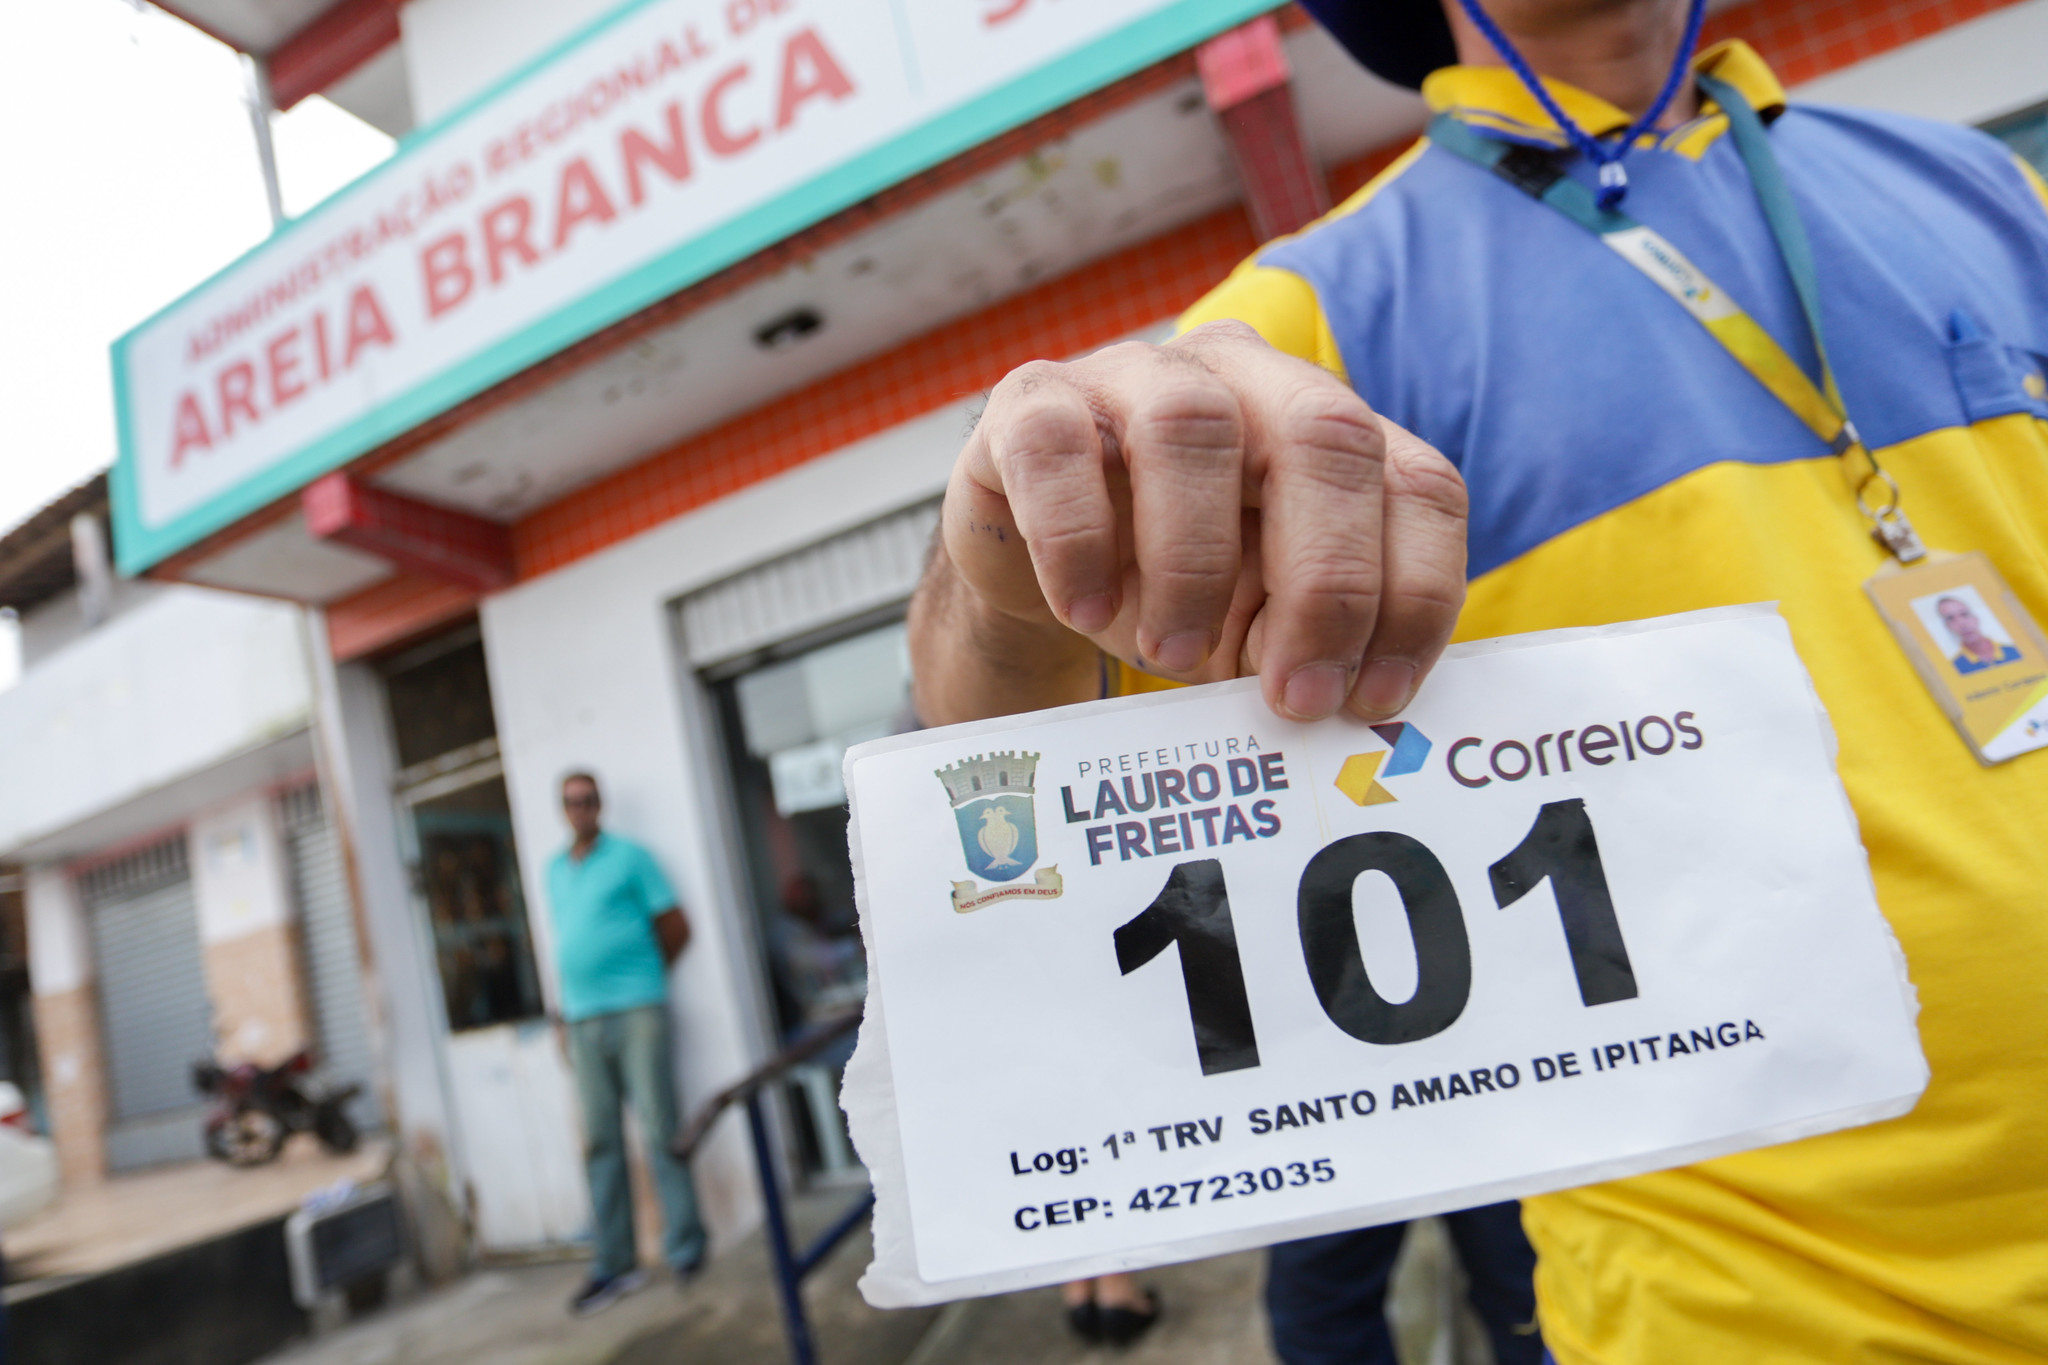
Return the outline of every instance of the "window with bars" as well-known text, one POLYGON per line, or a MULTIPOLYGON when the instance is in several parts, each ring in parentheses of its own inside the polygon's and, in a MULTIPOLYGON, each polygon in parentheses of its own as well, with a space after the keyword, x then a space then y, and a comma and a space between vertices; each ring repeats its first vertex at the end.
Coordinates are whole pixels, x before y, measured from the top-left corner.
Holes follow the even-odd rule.
POLYGON ((92 866, 78 876, 78 889, 85 902, 90 903, 144 891, 188 876, 187 838, 182 830, 173 835, 92 866))

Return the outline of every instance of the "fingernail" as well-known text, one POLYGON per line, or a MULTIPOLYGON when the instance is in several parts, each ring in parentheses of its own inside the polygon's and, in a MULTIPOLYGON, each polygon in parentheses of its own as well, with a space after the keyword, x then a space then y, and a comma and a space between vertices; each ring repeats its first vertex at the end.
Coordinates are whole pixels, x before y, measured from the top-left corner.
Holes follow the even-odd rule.
POLYGON ((1068 623, 1072 629, 1085 634, 1094 634, 1107 629, 1115 616, 1111 597, 1105 593, 1078 599, 1069 608, 1068 623))
POLYGON ((1319 720, 1332 714, 1343 704, 1349 680, 1349 671, 1344 665, 1336 663, 1321 663, 1304 666, 1291 675, 1284 690, 1283 702, 1289 712, 1303 720, 1319 720))
POLYGON ((1153 661, 1168 672, 1189 672, 1198 667, 1207 656, 1212 646, 1210 636, 1205 632, 1184 632, 1169 637, 1162 641, 1153 653, 1153 661))
POLYGON ((1391 714, 1403 708, 1410 699, 1414 688, 1417 670, 1412 664, 1394 660, 1377 660, 1368 664, 1363 671, 1357 690, 1357 699, 1360 707, 1376 714, 1391 714))

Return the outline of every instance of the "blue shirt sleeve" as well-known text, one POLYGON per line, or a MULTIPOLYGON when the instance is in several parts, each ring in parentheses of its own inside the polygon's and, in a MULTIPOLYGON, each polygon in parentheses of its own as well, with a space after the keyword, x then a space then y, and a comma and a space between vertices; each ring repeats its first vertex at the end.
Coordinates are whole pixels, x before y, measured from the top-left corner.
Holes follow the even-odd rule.
POLYGON ((650 919, 680 903, 668 881, 653 857, 647 850, 636 845, 634 879, 650 919))

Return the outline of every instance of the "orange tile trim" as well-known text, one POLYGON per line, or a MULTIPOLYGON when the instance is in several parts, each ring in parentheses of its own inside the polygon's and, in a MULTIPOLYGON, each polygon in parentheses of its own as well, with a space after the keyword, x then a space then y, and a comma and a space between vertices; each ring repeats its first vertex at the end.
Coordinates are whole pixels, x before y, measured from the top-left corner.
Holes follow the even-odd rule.
POLYGON ((325 613, 330 651, 337 662, 348 662, 411 640, 474 613, 479 596, 472 590, 446 582, 400 573, 329 605, 325 613))
POLYGON ((541 574, 775 474, 987 388, 1018 364, 1037 357, 1072 355, 1172 316, 1194 300, 1257 245, 1241 210, 1234 207, 1087 265, 760 407, 570 494, 513 526, 515 560, 521 579, 541 574))
POLYGON ((1794 86, 2002 8, 2019 0, 1753 0, 1708 18, 1703 31, 1703 45, 1733 37, 1744 38, 1770 63, 1785 86, 1794 86))
MULTIPOLYGON (((1181 311, 1256 245, 1240 211, 1233 208, 1140 244, 920 337, 668 448, 542 509, 513 527, 515 557, 521 579, 545 573, 738 490, 988 387, 1025 359, 1078 353, 1181 311)), ((1709 19, 1704 41, 1745 37, 1791 86, 2019 1, 2017 0, 1753 0, 1709 19)), ((661 325, 1053 137, 1192 74, 1192 58, 1185 55, 989 144, 665 303, 627 326, 661 325)), ((475 597, 439 584, 401 576, 329 607, 329 636, 337 658, 357 658, 473 612, 475 597)), ((1400 153, 1403 143, 1390 145, 1329 170, 1331 195, 1341 201, 1400 153)), ((590 358, 573 348, 512 384, 544 383, 590 358)), ((410 435, 404 445, 369 457, 378 465, 400 457, 419 444, 410 435)), ((419 441, 475 415, 459 409, 419 441)), ((1290 30, 1305 22, 1292 8, 1282 18, 1290 30)), ((583 347, 621 339, 610 332, 583 347)))
MULTIPOLYGON (((515 557, 521 579, 542 574, 725 495, 994 384, 1011 367, 1028 359, 1077 353, 1180 311, 1255 246, 1239 210, 1233 209, 1163 235, 944 327, 681 442, 542 509, 514 526, 515 557)), ((1754 0, 1709 19, 1705 42, 1740 36, 1751 42, 1790 86, 1888 50, 2018 0, 1754 0)), ((1379 149, 1329 172, 1333 198, 1341 200, 1404 150, 1404 142, 1379 149)))
MULTIPOLYGON (((733 419, 569 495, 514 526, 515 557, 521 579, 545 572, 806 461, 990 387, 1014 366, 1035 357, 1072 355, 1180 313, 1257 245, 1240 208, 1231 208, 1115 254, 910 341, 905 345, 733 419)), ((1376 174, 1405 148, 1405 142, 1373 150, 1329 171, 1332 196, 1341 200, 1376 174)))

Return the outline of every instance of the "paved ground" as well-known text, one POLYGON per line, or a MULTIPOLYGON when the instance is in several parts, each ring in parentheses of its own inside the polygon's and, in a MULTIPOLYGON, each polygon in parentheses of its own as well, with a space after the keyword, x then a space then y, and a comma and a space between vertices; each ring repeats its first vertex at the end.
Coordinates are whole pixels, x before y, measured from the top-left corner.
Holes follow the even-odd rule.
MULTIPOLYGON (((720 1259, 703 1277, 682 1290, 665 1279, 593 1319, 571 1320, 563 1309, 586 1270, 582 1263, 485 1269, 456 1284, 270 1358, 264 1365, 715 1365, 784 1365, 787 1356, 764 1251, 758 1237, 720 1259)), ((1129 1351, 1086 1347, 1066 1331, 1056 1289, 1038 1290, 933 1309, 883 1312, 866 1307, 853 1286, 870 1253, 863 1229, 847 1239, 805 1290, 822 1365, 1170 1365, 1273 1365, 1260 1301, 1264 1256, 1249 1253, 1147 1273, 1166 1305, 1160 1326, 1129 1351)), ((1430 1224, 1412 1243, 1397 1275, 1390 1313, 1402 1342, 1404 1365, 1491 1365, 1469 1328, 1447 1336, 1438 1328, 1456 1274, 1441 1230, 1430 1224)), ((805 1198, 796 1210, 800 1228, 816 1228, 844 1201, 844 1193, 805 1198)))
MULTIPOLYGON (((788 1354, 763 1242, 758 1235, 719 1259, 687 1288, 664 1278, 594 1319, 571 1319, 565 1305, 588 1271, 583 1261, 490 1268, 271 1357, 264 1365, 759 1365, 785 1365, 788 1354)), ((1089 1348, 1067 1332, 1056 1289, 1043 1289, 931 1309, 885 1312, 868 1308, 854 1288, 871 1250, 864 1227, 846 1239, 805 1288, 821 1365, 1251 1365, 1274 1365, 1262 1310, 1263 1254, 1249 1253, 1148 1272, 1166 1307, 1160 1325, 1132 1349, 1089 1348)), ((375 1141, 348 1158, 329 1158, 310 1140, 296 1139, 277 1163, 250 1171, 207 1161, 163 1168, 73 1192, 7 1237, 8 1269, 14 1279, 86 1273, 131 1261, 289 1211, 309 1193, 345 1179, 370 1180, 383 1171, 389 1152, 375 1141)), ((1492 1365, 1472 1322, 1441 1330, 1459 1291, 1459 1275, 1440 1225, 1424 1223, 1410 1239, 1388 1306, 1406 1365, 1492 1365)), ((822 1227, 851 1197, 843 1189, 803 1196, 792 1209, 800 1239, 822 1227)))
MULTIPOLYGON (((714 1361, 721 1365, 782 1365, 787 1360, 780 1323, 761 1260, 740 1250, 704 1279, 681 1291, 663 1281, 591 1320, 571 1321, 562 1310, 584 1269, 574 1264, 481 1271, 446 1291, 271 1358, 265 1365, 666 1365, 714 1361)), ((1260 1262, 1256 1254, 1167 1269, 1149 1276, 1169 1306, 1159 1327, 1128 1353, 1088 1348, 1067 1333, 1055 1289, 1035 1291, 936 1310, 877 1312, 859 1301, 851 1286, 867 1256, 857 1244, 839 1257, 807 1291, 821 1365, 1037 1365, 1118 1360, 1136 1365, 1271 1365, 1255 1300, 1260 1262)))
MULTIPOLYGON (((588 1271, 584 1262, 481 1270, 455 1285, 269 1358, 263 1365, 570 1365, 678 1365, 682 1362, 714 1362, 718 1365, 782 1365, 786 1361, 781 1324, 764 1247, 758 1235, 715 1261, 702 1277, 680 1290, 667 1277, 592 1319, 569 1318, 565 1305, 588 1271)), ((823 1365, 898 1365, 908 1357, 937 1315, 936 1310, 885 1313, 868 1308, 852 1287, 870 1254, 864 1228, 846 1239, 805 1288, 823 1365)), ((841 1191, 801 1198, 793 1211, 799 1237, 823 1225, 850 1197, 841 1191)))
MULTIPOLYGON (((1067 1332, 1056 1287, 966 1302, 946 1308, 906 1365, 1208 1365, 1275 1365, 1263 1309, 1264 1253, 1251 1252, 1151 1271, 1140 1278, 1158 1290, 1164 1306, 1160 1323, 1131 1349, 1089 1348, 1067 1332)), ((1389 1314, 1404 1365, 1493 1365, 1477 1320, 1455 1310, 1461 1275, 1441 1224, 1427 1221, 1412 1232, 1389 1295, 1389 1314)), ((629 1362, 638 1365, 698 1358, 680 1355, 629 1362)))
POLYGON ((1155 1270, 1140 1278, 1157 1289, 1163 1304, 1161 1322, 1129 1350, 1085 1346, 1066 1330, 1057 1288, 1050 1288, 951 1305, 926 1339, 911 1365, 1062 1365, 1066 1362, 1132 1365, 1273 1365, 1259 1298, 1263 1277, 1263 1254, 1254 1252, 1155 1270))
POLYGON ((5 1236, 8 1281, 90 1273, 131 1262, 293 1211, 308 1194, 342 1180, 371 1181, 385 1169, 389 1154, 386 1145, 371 1138, 347 1158, 327 1155, 310 1136, 295 1136, 277 1161, 254 1169, 236 1169, 214 1160, 184 1163, 111 1178, 98 1186, 65 1191, 55 1204, 5 1236))

